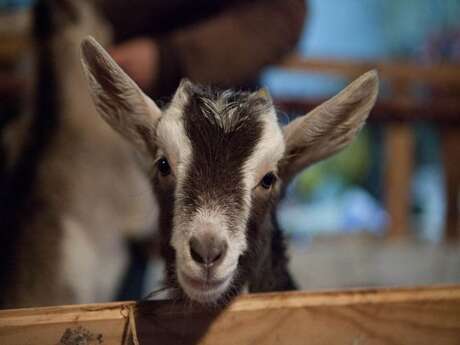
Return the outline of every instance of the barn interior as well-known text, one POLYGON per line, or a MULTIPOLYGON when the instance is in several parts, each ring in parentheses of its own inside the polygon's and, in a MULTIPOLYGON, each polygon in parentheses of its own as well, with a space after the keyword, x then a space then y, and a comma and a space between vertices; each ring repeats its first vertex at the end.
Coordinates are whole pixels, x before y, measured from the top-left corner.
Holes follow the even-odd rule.
MULTIPOLYGON (((366 125, 353 144, 332 158, 306 169, 288 187, 277 211, 278 220, 286 235, 291 259, 290 268, 301 289, 311 291, 350 288, 402 287, 460 283, 460 166, 457 161, 460 155, 460 1, 414 0, 399 1, 367 0, 329 1, 309 0, 301 34, 290 52, 263 67, 254 85, 267 87, 279 112, 279 122, 286 123, 316 107, 362 73, 374 68, 378 70, 381 82, 380 95, 366 125)), ((0 4, 0 171, 3 214, 14 212, 10 206, 16 195, 25 192, 18 187, 29 184, 30 175, 16 176, 18 189, 11 189, 11 169, 20 157, 19 142, 31 136, 30 127, 19 125, 34 118, 33 97, 37 92, 34 69, 36 58, 32 24, 32 0, 2 0, 0 4)), ((142 298, 161 287, 163 265, 159 256, 158 231, 158 210, 151 210, 153 230, 140 235, 127 233, 125 240, 129 248, 130 260, 122 276, 118 277, 117 290, 112 296, 86 302, 104 302, 142 298)), ((15 230, 5 221, 0 230, 5 242, 15 230)), ((87 88, 75 90, 75 101, 88 93, 87 88)), ((102 183, 104 176, 86 176, 102 183)), ((29 251, 25 244, 16 251, 29 251)), ((42 284, 40 278, 27 284, 42 284)), ((103 211, 97 205, 94 209, 95 214, 103 211)), ((43 303, 38 300, 31 303, 39 307, 43 303)), ((9 280, 6 274, 0 280, 9 280)))

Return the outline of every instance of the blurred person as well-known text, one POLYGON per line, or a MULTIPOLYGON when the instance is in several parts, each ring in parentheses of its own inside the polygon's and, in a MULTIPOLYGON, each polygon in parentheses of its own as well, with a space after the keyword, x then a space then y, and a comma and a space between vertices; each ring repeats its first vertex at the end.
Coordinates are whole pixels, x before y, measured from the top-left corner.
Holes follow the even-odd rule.
POLYGON ((253 88, 259 74, 264 67, 277 62, 294 48, 301 34, 306 14, 306 0, 225 0, 221 1, 209 0, 192 1, 182 0, 163 1, 159 0, 141 0, 129 1, 115 0, 102 2, 102 10, 108 20, 112 25, 116 43, 111 50, 112 56, 137 83, 155 99, 167 97, 174 91, 180 79, 186 77, 195 82, 225 88, 253 88))

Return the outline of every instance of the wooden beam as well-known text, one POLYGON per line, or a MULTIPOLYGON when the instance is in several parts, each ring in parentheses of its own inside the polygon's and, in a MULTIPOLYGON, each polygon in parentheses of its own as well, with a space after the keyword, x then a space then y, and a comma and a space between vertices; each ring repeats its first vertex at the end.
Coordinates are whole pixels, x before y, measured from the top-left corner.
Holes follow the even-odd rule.
POLYGON ((389 124, 385 127, 384 142, 384 191, 385 207, 389 215, 389 225, 386 236, 390 239, 396 239, 407 238, 411 232, 410 215, 411 205, 410 190, 413 166, 415 146, 415 138, 410 124, 393 123, 395 124, 389 124))
MULTIPOLYGON (((424 120, 447 124, 460 125, 460 101, 450 99, 429 101, 427 102, 403 101, 396 99, 390 100, 378 100, 370 115, 369 120, 374 121, 395 122, 424 120)), ((290 113, 305 113, 311 110, 326 100, 326 98, 317 98, 313 99, 309 98, 297 99, 277 98, 274 100, 277 107, 283 111, 290 113)))
POLYGON ((0 311, 0 345, 18 344, 37 345, 75 345, 79 344, 118 345, 124 344, 124 338, 128 333, 128 308, 135 307, 137 338, 140 345, 157 344, 220 344, 224 345, 255 344, 261 345, 288 344, 418 344, 460 344, 460 286, 426 288, 359 290, 311 293, 303 292, 260 294, 241 296, 224 310, 215 309, 207 310, 166 301, 155 301, 138 304, 132 302, 92 305, 0 311))
POLYGON ((456 241, 460 240, 460 211, 459 207, 460 189, 460 165, 458 161, 460 154, 460 127, 453 127, 441 126, 441 145, 443 166, 444 170, 446 201, 446 220, 444 238, 447 241, 456 241))
POLYGON ((395 79, 421 82, 433 85, 440 85, 453 84, 460 85, 460 66, 456 64, 423 65, 412 62, 376 61, 336 60, 317 58, 306 58, 299 55, 291 55, 284 60, 279 67, 290 70, 337 75, 352 79, 372 69, 376 68, 379 72, 381 79, 395 79))
MULTIPOLYGON (((411 125, 406 123, 394 123, 385 125, 384 142, 384 196, 386 209, 389 215, 389 226, 387 230, 387 238, 394 239, 408 238, 411 232, 411 184, 414 161, 415 145, 415 136, 411 125)), ((407 80, 399 79, 395 79, 391 82, 393 98, 403 103, 410 100, 409 89, 409 84, 407 80)))
POLYGON ((26 9, 22 10, 0 12, 0 64, 4 64, 15 63, 22 54, 31 47, 30 33, 32 26, 32 11, 26 9))

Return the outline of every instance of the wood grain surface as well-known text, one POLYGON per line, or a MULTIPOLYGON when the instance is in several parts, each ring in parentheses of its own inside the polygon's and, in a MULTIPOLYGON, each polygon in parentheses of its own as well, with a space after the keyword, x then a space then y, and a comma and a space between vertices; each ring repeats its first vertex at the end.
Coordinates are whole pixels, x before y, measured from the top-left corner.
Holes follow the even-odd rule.
POLYGON ((155 344, 259 344, 263 345, 280 344, 354 344, 460 344, 460 286, 426 288, 358 290, 313 293, 303 292, 246 295, 237 299, 225 309, 202 309, 168 301, 152 301, 137 304, 133 302, 0 311, 0 344, 45 345, 57 344, 72 345, 115 344, 127 344, 129 306, 135 308, 135 323, 140 345, 155 344))

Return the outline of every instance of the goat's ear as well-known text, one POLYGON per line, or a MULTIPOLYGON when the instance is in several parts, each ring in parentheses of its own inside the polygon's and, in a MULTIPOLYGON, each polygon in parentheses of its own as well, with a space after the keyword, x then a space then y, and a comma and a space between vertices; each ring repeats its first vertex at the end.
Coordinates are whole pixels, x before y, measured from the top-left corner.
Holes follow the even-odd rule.
POLYGON ((180 107, 184 105, 187 101, 192 91, 193 87, 193 85, 190 80, 186 78, 182 78, 177 88, 173 97, 172 96, 171 104, 176 105, 180 107))
POLYGON ((337 95, 322 104, 309 113, 296 119, 283 128, 286 147, 285 155, 280 163, 280 177, 287 181, 303 169, 336 153, 350 143, 362 127, 377 98, 379 81, 377 72, 373 70, 366 73, 354 81, 337 95))
POLYGON ((104 120, 114 129, 140 149, 147 152, 150 144, 148 141, 152 139, 154 130, 161 115, 161 111, 153 101, 143 93, 135 83, 116 63, 95 39, 91 37, 86 37, 81 44, 82 60, 82 64, 89 83, 91 95, 95 104, 96 108, 104 120))

